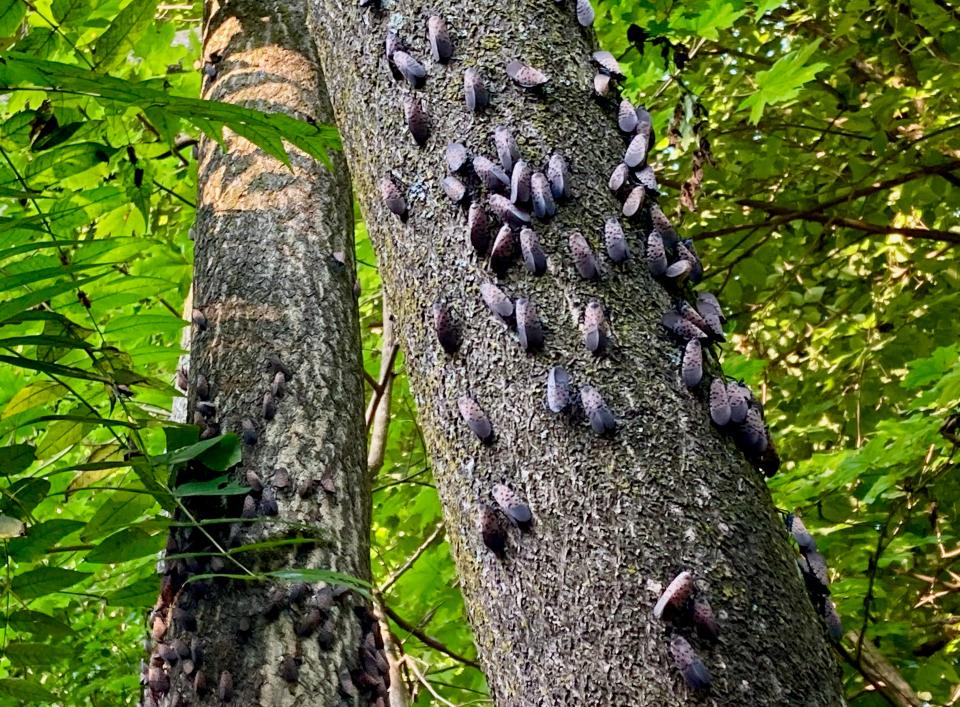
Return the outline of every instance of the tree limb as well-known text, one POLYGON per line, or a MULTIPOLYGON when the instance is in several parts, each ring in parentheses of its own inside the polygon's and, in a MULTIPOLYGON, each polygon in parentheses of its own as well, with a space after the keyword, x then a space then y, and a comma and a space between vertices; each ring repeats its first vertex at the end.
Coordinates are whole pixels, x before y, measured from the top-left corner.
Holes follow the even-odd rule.
POLYGON ((384 611, 389 618, 396 623, 399 627, 418 639, 423 644, 459 662, 479 670, 481 667, 477 661, 472 659, 467 658, 453 651, 436 639, 428 635, 412 624, 398 615, 389 605, 383 603, 384 611))

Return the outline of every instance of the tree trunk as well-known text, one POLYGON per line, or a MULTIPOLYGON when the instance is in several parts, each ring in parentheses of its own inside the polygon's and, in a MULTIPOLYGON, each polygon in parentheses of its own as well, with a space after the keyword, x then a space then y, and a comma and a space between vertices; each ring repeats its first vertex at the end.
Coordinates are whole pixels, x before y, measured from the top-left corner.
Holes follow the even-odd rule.
POLYGON ((835 661, 798 575, 795 559, 762 478, 711 425, 703 396, 688 393, 678 377, 679 351, 660 327, 660 317, 672 301, 639 259, 645 237, 628 233, 634 259, 624 268, 601 258, 602 280, 594 284, 579 277, 568 252, 567 233, 579 229, 600 253, 604 218, 620 211, 606 181, 625 151, 612 103, 603 105, 592 97, 594 34, 578 28, 571 3, 523 0, 436 1, 428 5, 398 0, 383 11, 364 10, 338 0, 311 0, 313 26, 349 163, 379 259, 444 507, 450 537, 483 666, 497 705, 685 705, 697 700, 672 668, 667 627, 650 614, 661 590, 682 568, 691 569, 718 616, 722 635, 717 646, 696 645, 713 677, 713 700, 728 705, 842 705, 835 661), (463 210, 453 207, 441 189, 446 143, 456 141, 497 161, 491 137, 498 124, 511 127, 525 159, 540 170, 554 149, 567 157, 573 170, 573 198, 550 223, 534 223, 550 262, 548 275, 537 279, 515 264, 499 283, 509 294, 535 301, 546 328, 546 348, 530 356, 480 302, 479 284, 497 279, 470 251, 463 210), (590 383, 601 392, 618 418, 619 431, 608 441, 548 413, 544 405, 546 371, 561 363, 578 383, 590 383), (511 533, 504 561, 483 545, 475 526, 478 503, 488 501, 493 484, 507 483, 529 500, 536 520, 532 534, 511 533), (387 27, 393 27, 427 68, 426 85, 419 92, 392 78, 383 54, 387 27), (590 299, 600 300, 609 310, 612 340, 608 356, 595 357, 584 349, 578 324, 590 299), (434 300, 450 302, 463 325, 463 347, 450 358, 437 345, 430 312, 434 300), (432 61, 425 37, 428 13, 444 16, 454 41, 454 60, 446 67, 432 61), (496 442, 482 446, 458 414, 457 398, 472 394, 492 420, 496 442), (423 100, 433 131, 424 149, 418 148, 405 127, 403 99, 412 94, 423 100), (504 64, 517 57, 551 76, 542 94, 522 91, 507 78, 504 64), (463 71, 478 67, 491 93, 491 108, 479 115, 466 111, 463 94, 463 71), (405 224, 392 215, 381 200, 378 181, 391 172, 402 182, 410 212, 405 224))
MULTIPOLYGON (((230 557, 168 559, 164 588, 151 621, 155 640, 145 704, 346 705, 353 693, 369 694, 379 686, 364 673, 388 668, 377 646, 377 625, 368 601, 335 585, 216 579, 183 584, 187 578, 204 572, 239 575, 292 568, 333 570, 369 581, 370 490, 365 471, 363 401, 358 313, 354 288, 352 197, 343 156, 334 154, 331 170, 294 151, 291 170, 235 134, 228 134, 225 151, 208 139, 202 142, 195 262, 195 306, 207 323, 194 326, 190 368, 190 419, 203 408, 198 403, 208 397, 217 409, 199 422, 209 430, 244 434, 243 462, 231 471, 241 483, 253 486, 246 495, 201 498, 185 505, 197 520, 257 515, 247 522, 174 529, 170 549, 180 553, 208 553, 219 547, 302 539, 307 543, 275 546, 230 557), (161 661, 164 649, 188 646, 197 641, 204 652, 161 661), (198 384, 202 374, 211 392, 206 397, 198 384), (275 404, 275 416, 264 409, 275 404)), ((305 33, 305 4, 242 1, 206 6, 204 58, 211 63, 205 83, 206 97, 329 124, 333 121, 311 39, 305 33)), ((177 483, 203 476, 200 469, 188 468, 177 483)))

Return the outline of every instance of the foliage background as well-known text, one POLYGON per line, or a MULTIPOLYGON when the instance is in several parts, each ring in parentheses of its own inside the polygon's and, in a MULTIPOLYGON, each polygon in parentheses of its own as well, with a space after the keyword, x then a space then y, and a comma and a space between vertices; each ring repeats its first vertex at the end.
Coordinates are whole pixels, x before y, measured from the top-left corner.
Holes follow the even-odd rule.
MULTIPOLYGON (((656 162, 668 212, 696 244, 707 266, 706 288, 717 292, 730 314, 725 370, 761 391, 786 467, 769 485, 780 508, 801 512, 831 564, 834 596, 847 629, 845 679, 851 705, 885 704, 856 668, 860 631, 895 665, 922 700, 942 706, 959 700, 960 577, 957 514, 960 495, 949 422, 960 413, 958 226, 960 12, 947 0, 882 3, 694 0, 685 3, 615 0, 598 4, 598 36, 625 66, 624 94, 653 111, 659 138, 656 162)), ((145 614, 157 594, 153 563, 165 539, 170 410, 191 265, 196 170, 190 148, 201 132, 214 135, 226 124, 280 157, 281 137, 320 157, 336 138, 329 132, 194 102, 200 86, 199 4, 163 5, 153 0, 0 0, 0 301, 0 535, 5 566, 0 605, 0 704, 52 700, 71 705, 134 704, 145 614)), ((486 701, 483 677, 475 667, 426 646, 414 633, 427 634, 463 658, 475 655, 452 563, 440 529, 443 519, 399 357, 385 461, 374 482, 373 568, 384 600, 400 621, 395 634, 437 692, 455 705, 486 701)), ((382 313, 375 259, 361 221, 357 230, 366 373, 380 378, 382 313)), ((417 704, 433 700, 419 688, 417 704)))

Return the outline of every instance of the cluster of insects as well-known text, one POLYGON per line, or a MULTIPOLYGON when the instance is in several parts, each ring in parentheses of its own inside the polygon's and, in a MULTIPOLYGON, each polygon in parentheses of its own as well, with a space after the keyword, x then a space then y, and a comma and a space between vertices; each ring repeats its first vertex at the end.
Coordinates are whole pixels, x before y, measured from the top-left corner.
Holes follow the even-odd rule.
POLYGON ((666 623, 673 634, 669 644, 669 651, 677 668, 690 688, 697 691, 705 691, 710 688, 712 680, 709 671, 686 636, 711 644, 719 638, 719 628, 712 609, 704 593, 696 587, 693 575, 688 571, 683 571, 674 578, 660 596, 653 610, 654 617, 666 623))
POLYGON ((830 584, 828 568, 825 557, 817 550, 815 540, 806 528, 799 516, 789 513, 784 517, 787 530, 796 542, 799 550, 797 564, 806 587, 808 595, 815 608, 824 621, 830 636, 835 641, 842 639, 843 629, 842 624, 834 603, 830 597, 830 584))

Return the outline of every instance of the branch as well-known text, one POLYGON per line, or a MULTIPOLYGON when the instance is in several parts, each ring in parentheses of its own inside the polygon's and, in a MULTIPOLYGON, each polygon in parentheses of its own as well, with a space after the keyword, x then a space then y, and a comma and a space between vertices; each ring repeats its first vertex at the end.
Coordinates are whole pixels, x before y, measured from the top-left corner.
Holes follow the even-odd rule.
POLYGON ((399 350, 399 346, 395 343, 391 348, 389 356, 385 357, 388 363, 386 376, 382 377, 381 380, 374 385, 374 394, 367 409, 366 418, 366 427, 369 430, 378 407, 385 393, 387 380, 393 377, 393 365, 399 350))
POLYGON ((381 586, 379 590, 381 594, 386 593, 393 584, 408 570, 412 567, 415 563, 433 543, 443 536, 444 532, 444 525, 442 521, 437 524, 434 530, 400 568, 393 572, 381 586))
POLYGON ((381 350, 380 383, 375 389, 375 394, 371 399, 366 415, 367 426, 370 431, 367 460, 367 470, 372 479, 383 465, 390 423, 390 410, 392 398, 393 360, 396 345, 393 316, 390 312, 385 293, 382 295, 382 337, 381 350), (376 399, 376 391, 380 391, 380 400, 376 399))
POLYGON ((457 661, 466 665, 480 670, 481 668, 477 661, 465 657, 451 650, 434 638, 428 635, 401 617, 387 604, 383 602, 383 609, 387 616, 396 623, 399 627, 418 639, 423 644, 457 661))
MULTIPOLYGON (((871 643, 863 643, 861 659, 857 660, 841 644, 835 644, 836 649, 843 659, 863 676, 888 702, 896 707, 920 707, 924 704, 897 670, 871 643)), ((846 635, 846 640, 855 646, 861 639, 857 632, 851 630, 846 635)))

